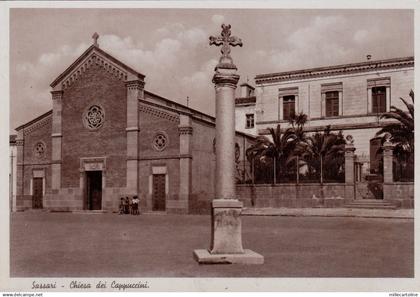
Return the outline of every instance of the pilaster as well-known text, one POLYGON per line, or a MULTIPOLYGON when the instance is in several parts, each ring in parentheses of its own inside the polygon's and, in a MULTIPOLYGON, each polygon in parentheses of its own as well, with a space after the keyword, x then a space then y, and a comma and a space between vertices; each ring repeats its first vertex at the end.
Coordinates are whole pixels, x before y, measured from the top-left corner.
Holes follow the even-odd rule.
MULTIPOLYGON (((178 127, 179 135, 179 154, 180 152, 179 177, 180 181, 179 188, 179 200, 183 202, 179 205, 185 205, 189 206, 189 202, 191 191, 192 186, 191 181, 192 177, 192 137, 193 133, 192 120, 190 115, 180 115, 180 123, 178 127)), ((180 211, 182 212, 188 212, 188 208, 180 211)))
POLYGON ((355 149, 353 142, 352 143, 353 139, 349 143, 345 144, 345 199, 347 200, 351 200, 355 199, 355 186, 354 165, 355 157, 354 153, 355 149))
POLYGON ((139 161, 138 145, 139 139, 139 121, 138 100, 144 97, 144 80, 134 80, 126 82, 127 96, 126 100, 127 108, 127 125, 126 129, 127 143, 126 152, 127 150, 127 158, 126 163, 127 167, 126 172, 126 179, 127 195, 138 195, 138 173, 139 169, 138 167, 139 161))
POLYGON ((62 101, 63 93, 62 89, 57 91, 51 91, 53 104, 52 119, 52 145, 51 184, 51 189, 56 190, 61 189, 61 173, 62 151, 62 101))
POLYGON ((384 142, 383 149, 383 171, 384 183, 393 183, 393 149, 394 147, 392 143, 388 140, 384 142))
POLYGON ((22 208, 23 201, 24 197, 24 142, 23 129, 19 130, 17 135, 16 142, 16 148, 17 152, 16 159, 17 168, 16 175, 16 209, 19 210, 22 208))

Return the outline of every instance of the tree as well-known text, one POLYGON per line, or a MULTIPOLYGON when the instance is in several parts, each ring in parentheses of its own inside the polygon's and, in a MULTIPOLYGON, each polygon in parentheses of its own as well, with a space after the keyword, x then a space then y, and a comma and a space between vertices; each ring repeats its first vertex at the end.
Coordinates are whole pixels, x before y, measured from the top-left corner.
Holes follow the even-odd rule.
POLYGON ((306 164, 308 165, 309 175, 319 174, 320 182, 322 185, 324 181, 324 167, 326 166, 328 169, 326 177, 333 178, 343 172, 345 140, 341 131, 337 133, 332 133, 329 125, 323 132, 317 132, 314 134, 305 138, 305 140, 297 144, 296 151, 295 153, 301 155, 306 164))
POLYGON ((388 123, 375 134, 378 136, 382 136, 382 141, 383 143, 388 136, 391 143, 395 144, 394 150, 394 154, 398 160, 405 163, 410 161, 414 161, 414 93, 412 89, 409 94, 409 95, 413 103, 408 103, 405 99, 401 98, 400 99, 407 108, 407 112, 394 106, 390 106, 390 111, 381 115, 380 119, 391 119, 395 121, 388 123))
POLYGON ((296 149, 300 143, 305 142, 305 136, 304 125, 306 124, 307 120, 307 115, 302 112, 298 114, 293 113, 291 117, 289 119, 289 123, 293 132, 293 152, 289 157, 287 163, 292 162, 291 158, 295 161, 296 169, 296 182, 298 183, 299 182, 300 160, 300 152, 296 149))
POLYGON ((272 142, 267 136, 258 136, 256 139, 256 143, 246 150, 246 154, 249 161, 254 163, 256 161, 266 165, 273 164, 274 168, 274 181, 275 183, 278 177, 282 177, 286 173, 285 169, 287 165, 288 158, 293 151, 293 132, 291 128, 287 128, 283 133, 279 124, 276 128, 269 128, 269 132, 273 140, 272 142))

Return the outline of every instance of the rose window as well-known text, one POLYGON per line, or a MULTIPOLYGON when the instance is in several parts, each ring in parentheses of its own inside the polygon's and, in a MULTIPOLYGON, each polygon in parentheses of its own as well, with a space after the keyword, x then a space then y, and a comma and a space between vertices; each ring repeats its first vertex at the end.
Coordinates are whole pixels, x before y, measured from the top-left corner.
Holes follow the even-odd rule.
POLYGON ((153 141, 153 146, 156 150, 161 151, 165 149, 168 143, 168 141, 167 136, 161 133, 158 133, 155 137, 153 141))
POLYGON ((34 150, 34 154, 37 158, 41 158, 45 156, 45 152, 46 148, 45 144, 43 142, 39 142, 35 145, 34 150))
POLYGON ((93 105, 86 110, 83 120, 86 127, 93 130, 98 129, 103 125, 104 121, 104 117, 105 117, 103 109, 98 105, 93 105))

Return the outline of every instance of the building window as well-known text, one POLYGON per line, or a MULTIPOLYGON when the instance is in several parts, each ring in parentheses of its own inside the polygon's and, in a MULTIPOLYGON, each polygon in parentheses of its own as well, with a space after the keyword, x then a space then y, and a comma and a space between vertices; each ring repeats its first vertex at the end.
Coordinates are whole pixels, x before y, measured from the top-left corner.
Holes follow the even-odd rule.
POLYGON ((254 114, 246 114, 246 123, 245 128, 249 129, 250 128, 254 128, 254 114))
POLYGON ((340 115, 339 114, 339 93, 340 92, 336 91, 325 92, 326 108, 326 117, 331 117, 340 115))
POLYGON ((386 112, 386 87, 372 87, 372 113, 382 113, 386 112))
POLYGON ((295 97, 294 95, 290 95, 288 96, 284 96, 283 99, 283 119, 285 120, 289 120, 292 115, 295 114, 295 97))

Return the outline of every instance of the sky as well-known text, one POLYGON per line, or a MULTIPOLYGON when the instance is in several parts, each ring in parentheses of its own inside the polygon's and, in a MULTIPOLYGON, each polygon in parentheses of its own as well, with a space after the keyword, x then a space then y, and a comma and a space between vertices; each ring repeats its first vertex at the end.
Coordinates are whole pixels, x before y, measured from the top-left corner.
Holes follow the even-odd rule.
POLYGON ((412 10, 360 10, 244 9, 80 9, 60 8, 38 9, 16 8, 10 10, 10 132, 14 133, 13 129, 50 110, 52 106, 49 84, 92 44, 92 36, 95 31, 100 35, 98 41, 100 48, 146 76, 145 89, 172 100, 186 105, 189 96, 189 106, 211 115, 215 114, 214 87, 211 80, 220 55, 220 47, 209 46, 208 36, 221 34, 221 23, 232 24, 232 34, 242 39, 244 47, 233 47, 231 54, 241 76, 240 83, 247 82, 254 85, 255 75, 259 74, 366 61, 366 54, 372 55, 372 60, 410 56, 414 55, 414 16, 412 10))

